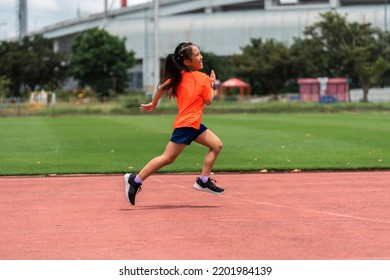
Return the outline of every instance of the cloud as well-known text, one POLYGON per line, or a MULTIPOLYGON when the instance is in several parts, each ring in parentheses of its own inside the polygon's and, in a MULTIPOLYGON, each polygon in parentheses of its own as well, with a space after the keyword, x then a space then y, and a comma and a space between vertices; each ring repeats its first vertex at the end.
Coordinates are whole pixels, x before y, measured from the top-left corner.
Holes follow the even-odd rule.
MULTIPOLYGON (((104 12, 105 0, 28 0, 28 10, 27 14, 28 18, 28 31, 30 32, 52 24, 78 17, 77 16, 79 12, 82 15, 104 12)), ((6 38, 17 36, 18 32, 17 28, 18 24, 17 19, 17 14, 18 0, 0 0, 0 40, 6 38)), ((120 8, 121 0, 107 0, 108 8, 115 9, 120 8)), ((127 0, 127 5, 133 5, 147 2, 152 0, 127 0)))
POLYGON ((16 32, 16 5, 14 1, 4 0, 0 0, 0 39, 8 37, 15 36, 16 32))
POLYGON ((37 0, 30 0, 31 3, 28 8, 29 9, 28 14, 29 31, 41 28, 48 25, 77 17, 78 13, 84 14, 88 14, 100 12, 104 11, 104 1, 88 0, 66 0, 68 1, 54 0, 45 1, 37 0))
POLYGON ((59 15, 60 10, 57 1, 53 0, 40 1, 38 0, 29 0, 28 3, 28 13, 27 11, 28 19, 28 30, 30 31, 41 27, 45 25, 49 24, 55 20, 59 15))
POLYGON ((56 11, 58 10, 58 6, 57 1, 53 0, 47 0, 43 1, 39 0, 29 0, 27 5, 29 10, 32 11, 47 12, 56 11))

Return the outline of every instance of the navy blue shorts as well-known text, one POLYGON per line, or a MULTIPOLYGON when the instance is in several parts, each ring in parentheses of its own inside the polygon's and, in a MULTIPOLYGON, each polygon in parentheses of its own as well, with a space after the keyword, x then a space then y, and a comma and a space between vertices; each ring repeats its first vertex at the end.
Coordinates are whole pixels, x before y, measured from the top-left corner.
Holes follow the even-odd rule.
POLYGON ((194 141, 198 136, 204 132, 207 128, 205 125, 201 124, 199 129, 196 129, 192 127, 187 127, 177 128, 173 130, 172 136, 170 140, 171 141, 178 144, 183 144, 190 145, 192 141, 194 141))

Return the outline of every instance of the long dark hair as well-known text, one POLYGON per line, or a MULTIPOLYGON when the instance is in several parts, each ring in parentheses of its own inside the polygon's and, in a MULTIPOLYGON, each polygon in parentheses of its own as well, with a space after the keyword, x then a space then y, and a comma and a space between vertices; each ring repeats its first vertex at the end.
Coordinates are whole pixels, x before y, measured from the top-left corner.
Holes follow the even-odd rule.
POLYGON ((190 42, 183 42, 178 45, 175 50, 173 54, 170 54, 166 57, 164 70, 162 76, 160 83, 161 85, 169 79, 172 80, 163 89, 168 91, 168 97, 176 97, 176 90, 181 81, 182 77, 181 72, 184 71, 189 71, 184 64, 184 60, 187 59, 192 60, 192 47, 194 44, 190 42))

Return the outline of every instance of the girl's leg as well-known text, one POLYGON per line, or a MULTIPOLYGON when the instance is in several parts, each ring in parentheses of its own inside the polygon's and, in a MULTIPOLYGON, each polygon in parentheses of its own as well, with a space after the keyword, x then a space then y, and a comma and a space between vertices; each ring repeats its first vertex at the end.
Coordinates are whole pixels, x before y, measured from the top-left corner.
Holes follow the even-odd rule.
POLYGON ((222 148, 222 141, 209 129, 207 129, 200 135, 195 139, 195 142, 205 146, 209 148, 208 152, 204 160, 203 166, 202 169, 202 176, 210 176, 213 166, 222 148))
POLYGON ((139 177, 143 180, 144 180, 157 171, 163 167, 174 162, 178 155, 183 151, 186 146, 186 144, 179 144, 169 141, 163 154, 150 160, 138 174, 139 177))

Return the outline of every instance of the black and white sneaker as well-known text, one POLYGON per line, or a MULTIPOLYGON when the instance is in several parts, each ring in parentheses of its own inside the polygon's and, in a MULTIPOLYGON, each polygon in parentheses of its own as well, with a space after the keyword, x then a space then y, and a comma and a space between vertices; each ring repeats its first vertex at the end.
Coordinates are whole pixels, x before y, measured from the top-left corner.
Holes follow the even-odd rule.
POLYGON ((194 185, 194 188, 198 190, 207 192, 213 194, 220 195, 224 193, 224 189, 220 188, 215 185, 216 181, 212 179, 209 178, 207 182, 205 183, 198 177, 194 185))
POLYGON ((139 190, 140 192, 141 190, 141 184, 134 182, 134 180, 136 176, 136 174, 132 173, 126 173, 124 176, 125 188, 125 192, 127 200, 133 205, 135 205, 135 197, 139 190))

